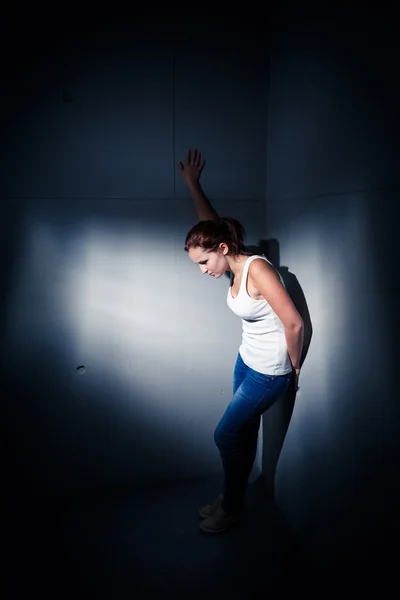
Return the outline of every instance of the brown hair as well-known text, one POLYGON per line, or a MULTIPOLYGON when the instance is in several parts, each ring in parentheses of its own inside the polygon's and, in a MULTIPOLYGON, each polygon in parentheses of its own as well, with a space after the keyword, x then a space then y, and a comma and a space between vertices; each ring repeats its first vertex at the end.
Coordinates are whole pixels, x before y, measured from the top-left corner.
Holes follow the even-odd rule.
POLYGON ((235 219, 229 217, 225 217, 215 221, 209 220, 201 221, 191 228, 186 237, 185 248, 187 252, 192 248, 199 247, 209 252, 216 251, 221 243, 226 243, 229 249, 229 255, 237 255, 245 252, 244 239, 245 235, 245 231, 242 225, 235 219))

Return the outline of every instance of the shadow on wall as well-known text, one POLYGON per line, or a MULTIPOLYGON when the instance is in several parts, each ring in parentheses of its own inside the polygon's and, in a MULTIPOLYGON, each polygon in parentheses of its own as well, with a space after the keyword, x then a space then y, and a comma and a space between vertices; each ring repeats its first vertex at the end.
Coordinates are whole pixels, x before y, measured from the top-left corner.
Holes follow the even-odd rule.
MULTIPOLYGON (((265 412, 263 416, 263 451, 262 456, 264 484, 269 495, 274 496, 274 483, 276 468, 290 422, 294 407, 296 396, 295 387, 291 385, 285 395, 265 412)), ((301 361, 301 367, 307 356, 312 336, 312 324, 304 293, 295 275, 290 272, 289 268, 280 264, 280 254, 279 243, 276 239, 260 240, 257 246, 252 246, 245 248, 252 253, 263 254, 274 266, 281 275, 287 290, 304 323, 304 340, 301 361)))

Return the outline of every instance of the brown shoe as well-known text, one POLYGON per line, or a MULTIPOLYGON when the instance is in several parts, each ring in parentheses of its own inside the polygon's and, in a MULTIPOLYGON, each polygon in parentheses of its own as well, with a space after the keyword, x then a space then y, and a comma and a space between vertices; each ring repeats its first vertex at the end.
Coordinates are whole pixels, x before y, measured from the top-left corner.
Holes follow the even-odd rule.
POLYGON ((211 516, 218 507, 220 507, 223 500, 223 495, 221 494, 210 504, 206 505, 203 507, 199 509, 199 516, 203 519, 204 519, 211 516))
POLYGON ((221 533, 226 530, 233 525, 238 521, 238 516, 228 515, 220 505, 212 514, 212 515, 206 518, 201 522, 199 526, 202 532, 207 533, 221 533))

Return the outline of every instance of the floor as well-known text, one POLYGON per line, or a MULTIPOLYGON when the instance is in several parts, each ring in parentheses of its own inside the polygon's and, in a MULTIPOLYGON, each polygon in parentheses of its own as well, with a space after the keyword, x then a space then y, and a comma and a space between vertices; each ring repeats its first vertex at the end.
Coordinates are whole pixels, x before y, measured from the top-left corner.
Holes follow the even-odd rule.
POLYGON ((4 507, 3 547, 7 548, 8 562, 3 562, 2 599, 26 598, 28 593, 35 593, 42 599, 76 595, 90 599, 123 600, 127 598, 147 599, 160 597, 171 598, 207 599, 275 597, 293 589, 309 597, 316 587, 316 568, 305 557, 278 508, 266 494, 259 480, 249 487, 246 512, 241 523, 223 534, 209 535, 199 532, 197 508, 213 499, 220 492, 217 480, 196 480, 175 482, 167 485, 71 498, 67 500, 15 501, 4 507))

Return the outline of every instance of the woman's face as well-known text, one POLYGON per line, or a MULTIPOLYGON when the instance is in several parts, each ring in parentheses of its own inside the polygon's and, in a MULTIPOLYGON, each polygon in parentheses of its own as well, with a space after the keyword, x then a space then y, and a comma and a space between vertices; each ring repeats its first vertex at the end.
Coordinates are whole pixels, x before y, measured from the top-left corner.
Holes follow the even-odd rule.
POLYGON ((207 274, 216 278, 220 277, 229 269, 229 265, 226 256, 228 248, 225 244, 221 244, 219 250, 214 252, 209 252, 199 247, 191 248, 188 253, 192 261, 196 264, 198 264, 203 274, 207 274))

